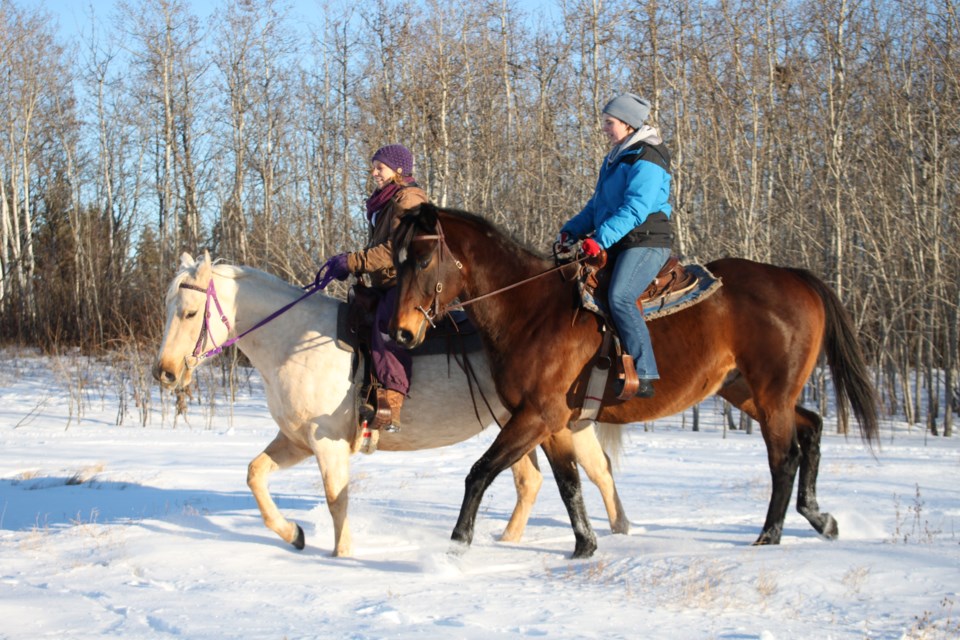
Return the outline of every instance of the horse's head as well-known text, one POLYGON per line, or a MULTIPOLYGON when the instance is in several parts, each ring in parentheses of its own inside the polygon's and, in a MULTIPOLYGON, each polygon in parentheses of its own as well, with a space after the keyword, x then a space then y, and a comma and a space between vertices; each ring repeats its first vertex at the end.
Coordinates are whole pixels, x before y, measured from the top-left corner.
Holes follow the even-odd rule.
POLYGON ((153 372, 154 377, 165 388, 185 387, 190 383, 192 370, 198 362, 197 357, 209 341, 220 345, 226 338, 229 328, 214 315, 208 318, 206 312, 211 300, 211 295, 208 289, 213 277, 211 261, 207 251, 200 260, 195 260, 187 253, 182 254, 180 268, 170 284, 166 297, 166 314, 164 334, 153 372))
POLYGON ((439 221, 437 207, 427 202, 417 210, 403 216, 394 232, 392 239, 398 282, 398 291, 395 314, 391 329, 397 343, 408 348, 414 348, 423 342, 427 328, 446 313, 449 303, 462 294, 465 285, 464 266, 451 251, 446 241, 439 221))

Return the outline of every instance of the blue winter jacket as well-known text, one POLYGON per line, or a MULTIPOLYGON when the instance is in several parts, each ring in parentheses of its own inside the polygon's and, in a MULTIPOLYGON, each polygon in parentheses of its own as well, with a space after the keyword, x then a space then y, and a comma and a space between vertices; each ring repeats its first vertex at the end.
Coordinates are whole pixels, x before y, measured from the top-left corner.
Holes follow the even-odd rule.
POLYGON ((631 246, 670 246, 672 237, 670 218, 672 207, 668 201, 670 190, 669 155, 662 145, 653 146, 643 142, 638 142, 625 149, 612 161, 604 160, 600 170, 594 193, 583 209, 560 229, 581 239, 591 233, 602 249, 609 249, 629 235, 624 244, 631 246))

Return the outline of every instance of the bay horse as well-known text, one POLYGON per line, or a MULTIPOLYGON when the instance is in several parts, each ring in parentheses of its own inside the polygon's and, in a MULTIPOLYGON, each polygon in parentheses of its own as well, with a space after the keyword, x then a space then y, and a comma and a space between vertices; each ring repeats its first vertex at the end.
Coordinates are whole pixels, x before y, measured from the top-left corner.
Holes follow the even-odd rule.
MULTIPOLYGON (((350 455, 358 450, 356 390, 352 380, 352 354, 337 345, 337 317, 342 302, 325 295, 311 295, 235 343, 262 376, 269 410, 280 432, 248 466, 247 483, 254 496, 266 526, 299 550, 306 544, 301 526, 283 517, 269 493, 266 479, 273 471, 293 466, 313 454, 318 463, 334 530, 334 556, 350 556, 352 543, 347 516, 350 455)), ((212 263, 207 252, 197 261, 184 252, 179 269, 167 290, 165 330, 153 374, 165 389, 188 385, 202 344, 222 345, 231 335, 238 335, 304 295, 303 290, 267 273, 248 267, 212 263), (215 308, 222 316, 203 317, 205 308, 215 308)), ((411 393, 405 404, 402 431, 381 433, 378 448, 385 451, 409 451, 450 445, 475 436, 489 423, 481 424, 469 390, 467 378, 444 354, 416 356, 411 393)), ((609 460, 593 427, 560 442, 556 447, 575 457, 599 489, 614 533, 626 533, 630 528, 612 477, 609 460)), ((518 500, 501 539, 508 542, 520 540, 542 481, 535 453, 512 462, 518 500)), ((490 400, 490 410, 501 425, 508 415, 497 399, 483 352, 470 356, 481 392, 490 400)), ((611 454, 619 449, 620 428, 599 424, 597 429, 611 454)))
MULTIPOLYGON (((723 282, 720 288, 700 303, 648 323, 660 374, 653 398, 615 399, 612 382, 608 382, 598 420, 618 424, 648 421, 679 412, 716 393, 759 422, 768 455, 772 490, 765 522, 755 544, 778 544, 798 468, 800 476, 796 509, 828 540, 838 537, 837 520, 819 508, 816 496, 822 417, 798 404, 800 394, 823 349, 836 390, 839 419, 845 426, 850 403, 867 445, 878 442, 876 396, 849 317, 837 296, 811 272, 738 259, 720 259, 705 266, 723 282)), ((404 217, 393 238, 400 290, 392 328, 398 342, 412 348, 422 341, 427 325, 450 308, 462 305, 481 334, 501 401, 512 414, 490 447, 472 467, 466 479, 465 495, 451 539, 465 546, 470 544, 480 500, 493 478, 541 442, 562 432, 578 416, 584 395, 583 389, 601 342, 598 316, 580 309, 576 282, 559 274, 545 274, 554 264, 523 247, 479 215, 427 205, 404 217)), ((585 515, 578 474, 568 455, 550 460, 570 517, 576 540, 573 557, 590 557, 597 542, 585 515)))

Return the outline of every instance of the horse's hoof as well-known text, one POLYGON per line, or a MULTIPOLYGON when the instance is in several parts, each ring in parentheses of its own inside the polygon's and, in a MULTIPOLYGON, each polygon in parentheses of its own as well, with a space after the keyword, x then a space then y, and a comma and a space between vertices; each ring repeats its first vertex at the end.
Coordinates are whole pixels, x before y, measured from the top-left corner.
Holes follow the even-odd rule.
POLYGON ((305 536, 303 531, 301 527, 296 523, 297 533, 295 539, 290 543, 298 550, 303 550, 305 547, 305 536))
POLYGON ((630 529, 630 523, 625 518, 623 521, 616 524, 611 528, 611 533, 617 535, 629 535, 630 529))
POLYGON ((821 533, 827 540, 834 540, 838 538, 839 534, 839 528, 836 519, 831 515, 827 513, 823 514, 824 522, 823 529, 821 533))
POLYGON ((573 559, 582 559, 591 557, 598 547, 595 539, 591 540, 578 541, 572 556, 573 559))
POLYGON ((753 546, 759 546, 778 545, 780 542, 780 536, 769 533, 762 533, 758 538, 753 544, 753 546))
POLYGON ((465 542, 456 540, 452 540, 447 552, 449 556, 456 557, 462 557, 466 553, 469 548, 470 544, 465 542))

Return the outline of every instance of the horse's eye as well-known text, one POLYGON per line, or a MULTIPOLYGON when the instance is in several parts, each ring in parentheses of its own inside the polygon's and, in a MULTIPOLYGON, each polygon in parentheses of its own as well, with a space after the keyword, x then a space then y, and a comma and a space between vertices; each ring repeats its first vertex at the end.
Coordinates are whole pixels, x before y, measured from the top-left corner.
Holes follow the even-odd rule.
POLYGON ((197 315, 198 311, 195 310, 186 312, 184 317, 189 320, 193 318, 197 315))
POLYGON ((429 265, 431 261, 431 257, 427 256, 418 261, 418 268, 421 270, 425 270, 429 265))

